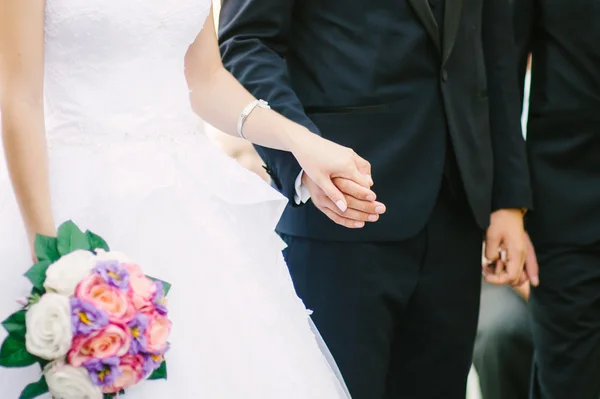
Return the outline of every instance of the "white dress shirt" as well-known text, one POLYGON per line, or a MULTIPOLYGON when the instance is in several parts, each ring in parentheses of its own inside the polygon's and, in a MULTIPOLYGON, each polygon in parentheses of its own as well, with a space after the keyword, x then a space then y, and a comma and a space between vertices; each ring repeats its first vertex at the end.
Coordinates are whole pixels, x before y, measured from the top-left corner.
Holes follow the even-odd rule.
POLYGON ((303 169, 295 180, 295 191, 294 200, 296 205, 305 204, 310 198, 310 194, 308 190, 305 185, 303 185, 302 181, 302 177, 304 173, 303 169))

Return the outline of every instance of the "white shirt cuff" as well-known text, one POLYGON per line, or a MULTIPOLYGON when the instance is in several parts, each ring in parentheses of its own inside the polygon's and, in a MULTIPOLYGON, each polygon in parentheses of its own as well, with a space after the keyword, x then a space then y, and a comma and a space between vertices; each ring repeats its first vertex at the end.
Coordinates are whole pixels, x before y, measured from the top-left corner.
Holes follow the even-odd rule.
POLYGON ((294 200, 296 205, 305 204, 310 198, 310 194, 307 188, 303 185, 302 181, 302 177, 304 173, 302 170, 297 177, 295 181, 295 191, 294 200))

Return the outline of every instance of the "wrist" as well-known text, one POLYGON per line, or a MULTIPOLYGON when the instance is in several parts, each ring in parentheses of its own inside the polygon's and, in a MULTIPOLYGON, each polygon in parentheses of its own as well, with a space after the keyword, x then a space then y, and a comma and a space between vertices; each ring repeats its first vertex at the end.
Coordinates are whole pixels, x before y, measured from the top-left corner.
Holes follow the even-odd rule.
POLYGON ((294 124, 292 126, 288 126, 282 129, 282 134, 281 138, 284 149, 285 148, 290 152, 295 155, 297 152, 304 137, 309 134, 312 134, 308 129, 300 125, 294 124))
POLYGON ((35 241, 35 236, 38 234, 46 236, 53 237, 57 235, 57 233, 54 221, 52 217, 41 220, 31 221, 28 223, 26 223, 26 230, 31 242, 35 241))
POLYGON ((499 209, 491 213, 494 214, 509 214, 522 217, 524 216, 527 210, 528 209, 522 208, 506 208, 502 209, 499 209))

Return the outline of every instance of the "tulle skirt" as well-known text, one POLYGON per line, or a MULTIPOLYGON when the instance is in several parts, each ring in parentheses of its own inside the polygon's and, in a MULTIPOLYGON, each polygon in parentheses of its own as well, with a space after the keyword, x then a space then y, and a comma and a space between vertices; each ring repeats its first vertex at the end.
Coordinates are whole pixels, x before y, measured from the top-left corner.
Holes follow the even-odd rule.
MULTIPOLYGON (((53 204, 57 223, 72 220, 83 229, 89 229, 105 238, 113 250, 123 252, 142 266, 146 273, 172 283, 173 287, 169 295, 170 317, 174 324, 168 356, 168 380, 144 382, 128 391, 125 398, 138 399, 166 398, 253 399, 345 399, 349 396, 336 367, 310 320, 309 313, 296 295, 281 252, 285 246, 273 230, 285 206, 285 199, 254 175, 244 170, 212 145, 203 134, 176 140, 151 140, 98 143, 94 145, 54 145, 49 149, 53 204)), ((31 265, 26 237, 8 179, 0 173, 0 253, 2 276, 0 280, 0 319, 18 309, 15 299, 26 295, 30 286, 21 274, 31 265)), ((3 399, 16 399, 25 385, 39 379, 39 367, 25 369, 0 369, 0 384, 3 399)))

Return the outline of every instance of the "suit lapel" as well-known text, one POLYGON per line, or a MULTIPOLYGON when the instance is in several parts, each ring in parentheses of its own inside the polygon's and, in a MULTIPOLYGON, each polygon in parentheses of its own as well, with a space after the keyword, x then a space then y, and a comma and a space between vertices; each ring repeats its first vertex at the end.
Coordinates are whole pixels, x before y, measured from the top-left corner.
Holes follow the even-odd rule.
POLYGON ((446 63, 453 49, 459 27, 463 0, 445 0, 445 11, 443 35, 442 66, 446 63))
MULTIPOLYGON (((431 9, 428 3, 428 0, 408 0, 416 14, 421 20, 427 32, 440 52, 442 51, 441 46, 441 40, 440 35, 439 28, 431 9)), ((458 0, 445 0, 448 2, 453 2, 458 0)))

